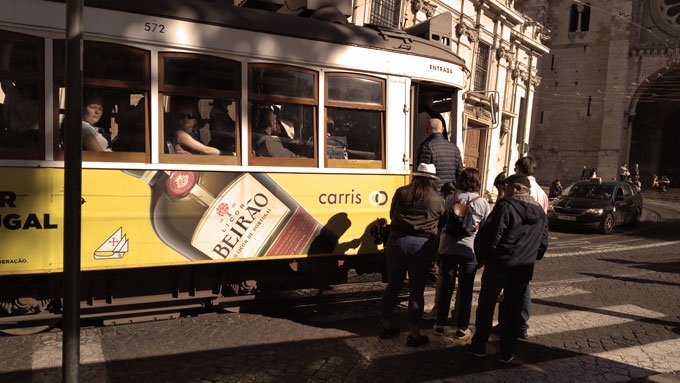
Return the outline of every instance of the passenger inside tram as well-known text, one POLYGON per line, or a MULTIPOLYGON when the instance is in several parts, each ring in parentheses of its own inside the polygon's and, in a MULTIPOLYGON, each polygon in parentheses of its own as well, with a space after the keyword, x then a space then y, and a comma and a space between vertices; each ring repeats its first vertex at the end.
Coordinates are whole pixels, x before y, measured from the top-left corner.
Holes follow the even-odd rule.
POLYGON ((194 154, 217 155, 221 154, 220 150, 214 147, 206 145, 201 141, 200 132, 203 122, 196 102, 191 102, 185 101, 176 107, 173 117, 173 147, 176 154, 194 154))
POLYGON ((281 118, 281 109, 278 105, 273 105, 272 108, 276 117, 276 124, 272 132, 272 135, 277 136, 284 138, 293 139, 295 138, 295 130, 291 122, 285 121, 281 118))
MULTIPOLYGON (((345 145, 348 159, 367 160, 374 160, 380 158, 380 139, 381 135, 380 124, 380 113, 372 111, 364 111, 341 108, 327 108, 327 115, 331 117, 327 124, 328 145, 334 146, 345 145)), ((327 154, 328 158, 338 158, 339 152, 333 150, 334 148, 327 147, 327 154)))
POLYGON ((83 108, 81 133, 82 137, 82 146, 83 150, 94 151, 103 151, 110 152, 112 151, 109 145, 109 141, 102 133, 102 129, 95 126, 100 120, 103 114, 104 108, 104 99, 101 95, 94 93, 89 93, 83 99, 83 108))
MULTIPOLYGON (((26 80, 11 80, 3 77, 0 81, 1 86, 0 99, 2 103, 0 123, 0 147, 30 148, 38 146, 39 90, 38 82, 26 80)), ((24 73, 36 72, 36 65, 31 54, 22 54, 21 49, 14 49, 12 42, 1 42, 0 47, 0 70, 9 71, 15 70, 24 73)))
POLYGON ((220 151, 236 155, 236 122, 230 115, 229 109, 234 107, 232 100, 215 99, 210 103, 211 107, 209 121, 209 129, 211 138, 208 145, 219 149, 220 151))
POLYGON ((256 114, 256 125, 252 135, 253 143, 253 152, 255 156, 262 157, 274 157, 297 158, 303 157, 284 147, 280 137, 272 135, 273 130, 276 125, 277 118, 271 107, 261 107, 256 114))
POLYGON ((112 107, 113 111, 112 115, 113 119, 110 129, 112 132, 111 148, 115 151, 130 152, 145 152, 145 140, 146 102, 146 98, 144 94, 132 93, 128 91, 122 91, 116 98, 112 107))

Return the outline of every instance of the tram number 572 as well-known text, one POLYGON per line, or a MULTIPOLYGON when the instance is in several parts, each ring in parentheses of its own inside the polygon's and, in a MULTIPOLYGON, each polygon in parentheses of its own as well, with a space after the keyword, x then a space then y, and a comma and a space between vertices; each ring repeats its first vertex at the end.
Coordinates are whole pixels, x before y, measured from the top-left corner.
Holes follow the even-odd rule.
POLYGON ((144 30, 147 32, 151 32, 164 33, 165 25, 154 22, 146 22, 144 25, 144 30))

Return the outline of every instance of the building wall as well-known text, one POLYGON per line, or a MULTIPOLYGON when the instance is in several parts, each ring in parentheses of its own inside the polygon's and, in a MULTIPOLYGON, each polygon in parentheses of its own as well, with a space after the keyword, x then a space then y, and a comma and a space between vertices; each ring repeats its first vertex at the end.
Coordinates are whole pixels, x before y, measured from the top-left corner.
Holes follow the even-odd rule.
MULTIPOLYGON (((671 74, 678 72, 680 25, 675 24, 672 5, 660 0, 592 0, 589 30, 569 32, 570 6, 578 3, 570 0, 548 0, 545 25, 550 29, 549 54, 539 58, 539 70, 543 80, 537 91, 534 109, 530 154, 539 162, 537 178, 544 183, 557 177, 565 183, 579 179, 582 167, 597 168, 597 175, 607 179, 615 178, 619 164, 640 162, 645 182, 664 162, 680 161, 656 158, 663 142, 663 126, 668 125, 677 105, 677 96, 664 93, 668 87, 674 87, 671 74)), ((540 1, 523 0, 521 6, 529 10, 540 8, 540 1)))
MULTIPOLYGON (((494 196, 493 180, 506 164, 512 169, 515 161, 529 150, 533 101, 533 93, 541 80, 537 65, 537 58, 549 52, 541 39, 545 37, 543 25, 515 8, 513 0, 449 0, 424 2, 404 0, 402 4, 404 14, 402 27, 408 28, 444 12, 453 14, 451 50, 465 60, 467 66, 472 72, 463 93, 473 91, 477 49, 481 41, 491 47, 486 92, 466 94, 462 122, 463 132, 457 143, 464 153, 468 144, 465 140, 469 135, 469 127, 481 128, 481 154, 478 166, 483 177, 483 189, 494 196), (495 124, 488 112, 479 107, 480 101, 487 100, 492 92, 496 97, 495 102, 500 108, 495 124), (520 125, 520 117, 526 114, 526 125, 520 125), (521 110, 521 99, 526 99, 525 108, 521 110)), ((469 137, 478 137, 474 133, 469 137)))

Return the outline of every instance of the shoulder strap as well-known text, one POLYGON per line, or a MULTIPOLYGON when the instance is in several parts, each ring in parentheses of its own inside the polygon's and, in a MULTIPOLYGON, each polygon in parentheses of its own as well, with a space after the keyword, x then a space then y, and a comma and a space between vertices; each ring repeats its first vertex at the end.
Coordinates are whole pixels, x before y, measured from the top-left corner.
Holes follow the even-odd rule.
MULTIPOLYGON (((478 196, 474 198, 469 200, 469 201, 462 203, 468 205, 474 201, 481 198, 481 197, 479 194, 478 196)), ((455 203, 461 203, 459 198, 458 197, 454 192, 453 194, 455 203)))

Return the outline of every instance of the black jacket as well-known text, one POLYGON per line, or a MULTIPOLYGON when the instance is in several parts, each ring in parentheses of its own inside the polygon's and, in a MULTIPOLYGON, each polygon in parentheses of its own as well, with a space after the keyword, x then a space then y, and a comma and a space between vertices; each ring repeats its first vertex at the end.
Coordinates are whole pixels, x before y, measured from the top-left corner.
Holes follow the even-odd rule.
POLYGON ((474 245, 475 253, 479 262, 489 265, 506 268, 520 266, 530 266, 543 257, 548 245, 548 226, 547 217, 540 205, 529 194, 516 194, 498 201, 484 224, 479 230, 476 236, 474 245))
POLYGON ((396 190, 392 200, 390 211, 391 223, 391 231, 400 235, 407 236, 434 237, 438 232, 438 224, 444 212, 444 200, 438 192, 431 188, 423 200, 418 200, 414 201, 410 196, 413 185, 409 184, 401 187, 396 190))
POLYGON ((463 170, 463 166, 459 149, 455 144, 444 138, 443 133, 432 133, 420 146, 418 152, 416 166, 421 163, 434 164, 436 168, 436 175, 440 178, 436 183, 438 192, 442 185, 448 182, 455 182, 463 170))

